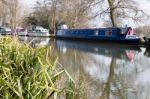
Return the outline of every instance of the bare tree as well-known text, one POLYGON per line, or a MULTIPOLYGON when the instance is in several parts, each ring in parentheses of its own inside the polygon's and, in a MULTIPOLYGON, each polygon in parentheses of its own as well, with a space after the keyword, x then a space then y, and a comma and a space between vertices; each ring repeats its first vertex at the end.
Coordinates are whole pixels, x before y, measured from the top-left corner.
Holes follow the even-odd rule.
POLYGON ((94 0, 93 1, 89 0, 69 0, 71 1, 67 0, 63 0, 65 1, 61 1, 61 5, 62 13, 64 17, 63 17, 66 22, 68 22, 68 23, 71 28, 74 27, 80 27, 87 26, 89 21, 90 13, 92 5, 94 1, 94 0))
POLYGON ((144 11, 140 9, 138 3, 136 1, 132 0, 99 0, 97 1, 101 3, 97 3, 100 5, 107 6, 102 8, 105 8, 101 10, 97 13, 96 14, 95 16, 107 17, 108 16, 111 22, 112 26, 119 26, 124 23, 122 22, 125 20, 132 20, 134 22, 138 22, 148 18, 149 17, 144 11))
POLYGON ((18 0, 11 0, 10 2, 9 0, 8 6, 9 4, 10 16, 11 17, 10 20, 11 28, 14 29, 15 29, 15 28, 17 24, 17 20, 18 6, 18 0))
POLYGON ((10 27, 13 29, 15 29, 16 26, 18 22, 18 18, 17 20, 19 12, 20 8, 19 9, 20 5, 19 7, 19 1, 17 0, 1 0, 2 5, 3 3, 3 8, 5 9, 1 10, 5 12, 1 14, 8 17, 7 18, 7 19, 4 20, 9 20, 10 27))
POLYGON ((87 27, 90 15, 91 8, 94 1, 88 0, 45 0, 42 2, 36 2, 36 4, 34 8, 34 11, 32 15, 34 17, 40 22, 36 23, 40 25, 47 24, 46 26, 52 31, 54 32, 56 27, 54 26, 58 23, 65 23, 71 28, 75 28, 87 27))
POLYGON ((6 5, 6 1, 5 0, 1 0, 3 1, 0 1, 0 9, 3 9, 1 10, 0 11, 0 20, 1 24, 0 25, 6 25, 7 22, 8 24, 7 20, 8 14, 8 8, 7 10, 5 3, 6 5))
POLYGON ((140 35, 141 34, 142 35, 149 36, 150 34, 150 26, 148 25, 144 25, 146 26, 142 26, 135 28, 135 32, 140 35))

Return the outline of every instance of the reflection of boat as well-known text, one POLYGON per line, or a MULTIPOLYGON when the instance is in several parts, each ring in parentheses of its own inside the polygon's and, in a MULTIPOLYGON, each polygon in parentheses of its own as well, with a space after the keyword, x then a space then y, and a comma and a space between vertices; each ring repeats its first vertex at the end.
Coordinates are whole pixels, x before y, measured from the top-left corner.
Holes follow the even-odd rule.
POLYGON ((29 43, 32 47, 43 46, 47 46, 49 43, 50 38, 46 38, 36 37, 29 37, 23 36, 19 36, 19 40, 22 42, 24 42, 29 43))
POLYGON ((56 31, 56 36, 57 38, 74 39, 82 40, 99 41, 107 41, 111 42, 114 41, 118 43, 122 43, 133 44, 138 45, 140 42, 140 38, 133 33, 133 29, 131 27, 123 28, 116 27, 106 28, 102 28, 86 29, 67 29, 67 26, 63 24, 59 26, 57 32, 56 31))
POLYGON ((86 52, 97 54, 99 54, 111 57, 121 58, 125 58, 131 60, 132 60, 133 56, 134 56, 135 52, 140 51, 140 48, 139 47, 131 46, 122 46, 117 44, 116 46, 116 44, 114 45, 115 44, 105 43, 107 42, 103 43, 89 43, 81 41, 76 41, 60 40, 56 40, 56 45, 58 49, 64 52, 66 52, 67 49, 71 49, 80 50, 86 52))
POLYGON ((28 37, 26 36, 18 36, 18 38, 20 42, 25 42, 23 43, 27 42, 28 37))

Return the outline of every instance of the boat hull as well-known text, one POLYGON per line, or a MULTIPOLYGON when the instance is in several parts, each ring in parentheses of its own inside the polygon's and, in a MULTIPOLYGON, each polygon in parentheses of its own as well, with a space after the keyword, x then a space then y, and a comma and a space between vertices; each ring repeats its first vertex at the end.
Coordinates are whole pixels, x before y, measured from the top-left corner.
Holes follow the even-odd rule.
POLYGON ((17 35, 20 36, 26 36, 27 34, 27 32, 18 32, 17 35))
POLYGON ((141 46, 140 39, 132 40, 113 40, 99 39, 91 39, 87 38, 89 39, 83 38, 72 38, 68 37, 70 38, 66 37, 56 37, 57 40, 61 40, 74 41, 81 41, 85 42, 98 43, 116 43, 126 45, 130 45, 141 46))
POLYGON ((40 37, 49 37, 51 35, 47 32, 28 32, 27 36, 31 36, 40 37))
POLYGON ((11 32, 1 32, 0 34, 3 35, 11 35, 11 32))

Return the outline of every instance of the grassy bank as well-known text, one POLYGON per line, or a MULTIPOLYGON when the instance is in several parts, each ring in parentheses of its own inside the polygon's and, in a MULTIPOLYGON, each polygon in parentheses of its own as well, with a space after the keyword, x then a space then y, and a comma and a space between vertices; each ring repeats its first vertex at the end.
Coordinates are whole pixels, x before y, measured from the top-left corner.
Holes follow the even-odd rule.
POLYGON ((51 49, 46 47, 39 47, 35 49, 31 48, 28 44, 22 44, 18 42, 17 38, 3 37, 1 37, 0 40, 0 98, 11 99, 44 99, 52 97, 53 98, 55 98, 64 90, 57 88, 57 82, 65 72, 63 68, 62 68, 58 70, 56 68, 57 61, 57 57, 52 56, 51 49))

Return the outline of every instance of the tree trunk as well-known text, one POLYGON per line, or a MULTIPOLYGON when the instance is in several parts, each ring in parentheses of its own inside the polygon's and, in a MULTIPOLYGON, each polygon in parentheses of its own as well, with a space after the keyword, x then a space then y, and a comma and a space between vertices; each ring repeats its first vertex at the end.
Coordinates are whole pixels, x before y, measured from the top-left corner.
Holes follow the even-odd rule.
POLYGON ((110 10, 110 17, 112 24, 113 27, 117 27, 116 16, 115 15, 115 11, 114 0, 108 0, 108 2, 110 10))

